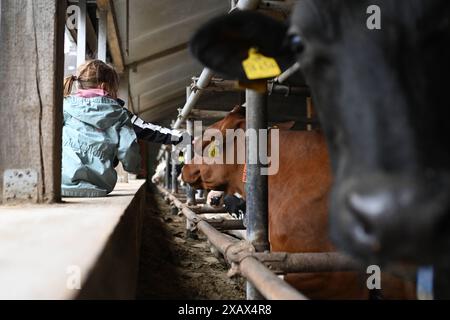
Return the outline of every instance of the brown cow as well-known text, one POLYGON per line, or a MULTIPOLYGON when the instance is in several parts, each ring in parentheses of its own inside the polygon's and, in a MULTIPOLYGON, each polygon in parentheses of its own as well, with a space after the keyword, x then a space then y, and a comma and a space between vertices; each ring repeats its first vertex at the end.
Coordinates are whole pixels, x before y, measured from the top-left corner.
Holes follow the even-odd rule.
MULTIPOLYGON (((316 131, 293 131, 281 130, 279 136, 280 142, 279 170, 277 174, 269 177, 269 237, 272 251, 295 252, 327 252, 335 250, 328 237, 328 215, 327 200, 331 185, 331 173, 326 145, 323 133, 316 131)), ((368 299, 369 293, 366 284, 367 275, 354 272, 333 272, 335 273, 288 274, 284 279, 311 299, 368 299)), ((230 194, 239 193, 245 197, 243 175, 244 165, 236 164, 186 164, 182 172, 183 180, 196 188, 220 190, 230 194)), ((415 298, 414 285, 405 283, 383 273, 381 284, 384 298, 411 299, 415 298)), ((245 129, 245 118, 242 108, 237 107, 225 118, 210 127, 222 131, 224 138, 223 151, 224 163, 227 150, 231 145, 225 138, 225 129, 245 129)), ((210 142, 205 140, 202 146, 202 151, 210 142)))

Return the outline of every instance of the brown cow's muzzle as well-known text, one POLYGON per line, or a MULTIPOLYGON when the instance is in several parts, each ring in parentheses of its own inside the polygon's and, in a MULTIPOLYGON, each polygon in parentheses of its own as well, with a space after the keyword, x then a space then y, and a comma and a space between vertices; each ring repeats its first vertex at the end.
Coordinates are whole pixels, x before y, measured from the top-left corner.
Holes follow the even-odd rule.
POLYGON ((190 164, 186 164, 183 166, 182 173, 182 180, 190 185, 195 188, 200 189, 202 188, 201 177, 200 170, 198 166, 190 164))

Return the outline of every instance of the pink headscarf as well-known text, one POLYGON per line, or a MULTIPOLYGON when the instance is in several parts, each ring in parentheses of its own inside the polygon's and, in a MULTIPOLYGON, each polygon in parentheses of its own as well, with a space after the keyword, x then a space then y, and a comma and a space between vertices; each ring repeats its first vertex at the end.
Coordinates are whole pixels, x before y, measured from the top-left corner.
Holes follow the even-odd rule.
POLYGON ((75 95, 75 96, 85 98, 91 98, 105 96, 109 96, 109 93, 106 91, 100 88, 91 88, 89 89, 80 89, 75 95))

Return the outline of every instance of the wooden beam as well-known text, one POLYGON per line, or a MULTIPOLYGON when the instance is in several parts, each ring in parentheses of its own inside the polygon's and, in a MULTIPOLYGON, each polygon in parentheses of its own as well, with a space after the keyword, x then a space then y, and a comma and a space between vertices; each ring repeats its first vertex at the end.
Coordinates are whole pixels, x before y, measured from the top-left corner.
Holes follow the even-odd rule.
POLYGON ((111 56, 112 56, 113 63, 116 69, 119 73, 123 73, 125 69, 124 59, 121 46, 120 35, 116 19, 116 16, 114 6, 111 0, 97 0, 97 5, 99 9, 107 11, 107 24, 108 42, 111 56))
POLYGON ((165 57, 173 54, 178 53, 188 48, 188 43, 183 43, 178 45, 159 52, 146 57, 130 63, 128 65, 135 73, 137 70, 138 65, 151 62, 165 57))
POLYGON ((60 200, 61 177, 62 113, 63 95, 62 88, 64 69, 64 39, 66 2, 58 0, 42 0, 38 1, 18 0, 1 0, 2 10, 2 26, 0 30, 0 86, 1 90, 0 109, 0 189, 0 201, 4 204, 27 202, 54 202, 60 200))

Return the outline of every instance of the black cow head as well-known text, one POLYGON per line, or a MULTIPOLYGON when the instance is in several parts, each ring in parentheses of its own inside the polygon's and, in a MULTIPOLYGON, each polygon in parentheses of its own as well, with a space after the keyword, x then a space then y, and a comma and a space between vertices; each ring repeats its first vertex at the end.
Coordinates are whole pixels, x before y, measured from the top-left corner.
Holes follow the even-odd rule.
POLYGON ((210 22, 195 35, 191 43, 192 52, 204 64, 217 72, 245 80, 241 65, 250 47, 257 48, 261 53, 286 61, 295 57, 311 89, 320 120, 328 141, 335 179, 331 200, 330 227, 332 237, 340 247, 361 257, 382 260, 408 260, 422 263, 435 262, 437 258, 447 254, 450 244, 450 155, 446 129, 450 118, 450 104, 446 92, 450 89, 445 78, 450 77, 450 0, 411 0, 403 1, 381 0, 302 0, 296 5, 289 28, 257 13, 241 12, 218 18, 210 22), (370 5, 377 5, 381 11, 381 29, 369 30, 366 23, 369 16, 367 10, 370 5))

